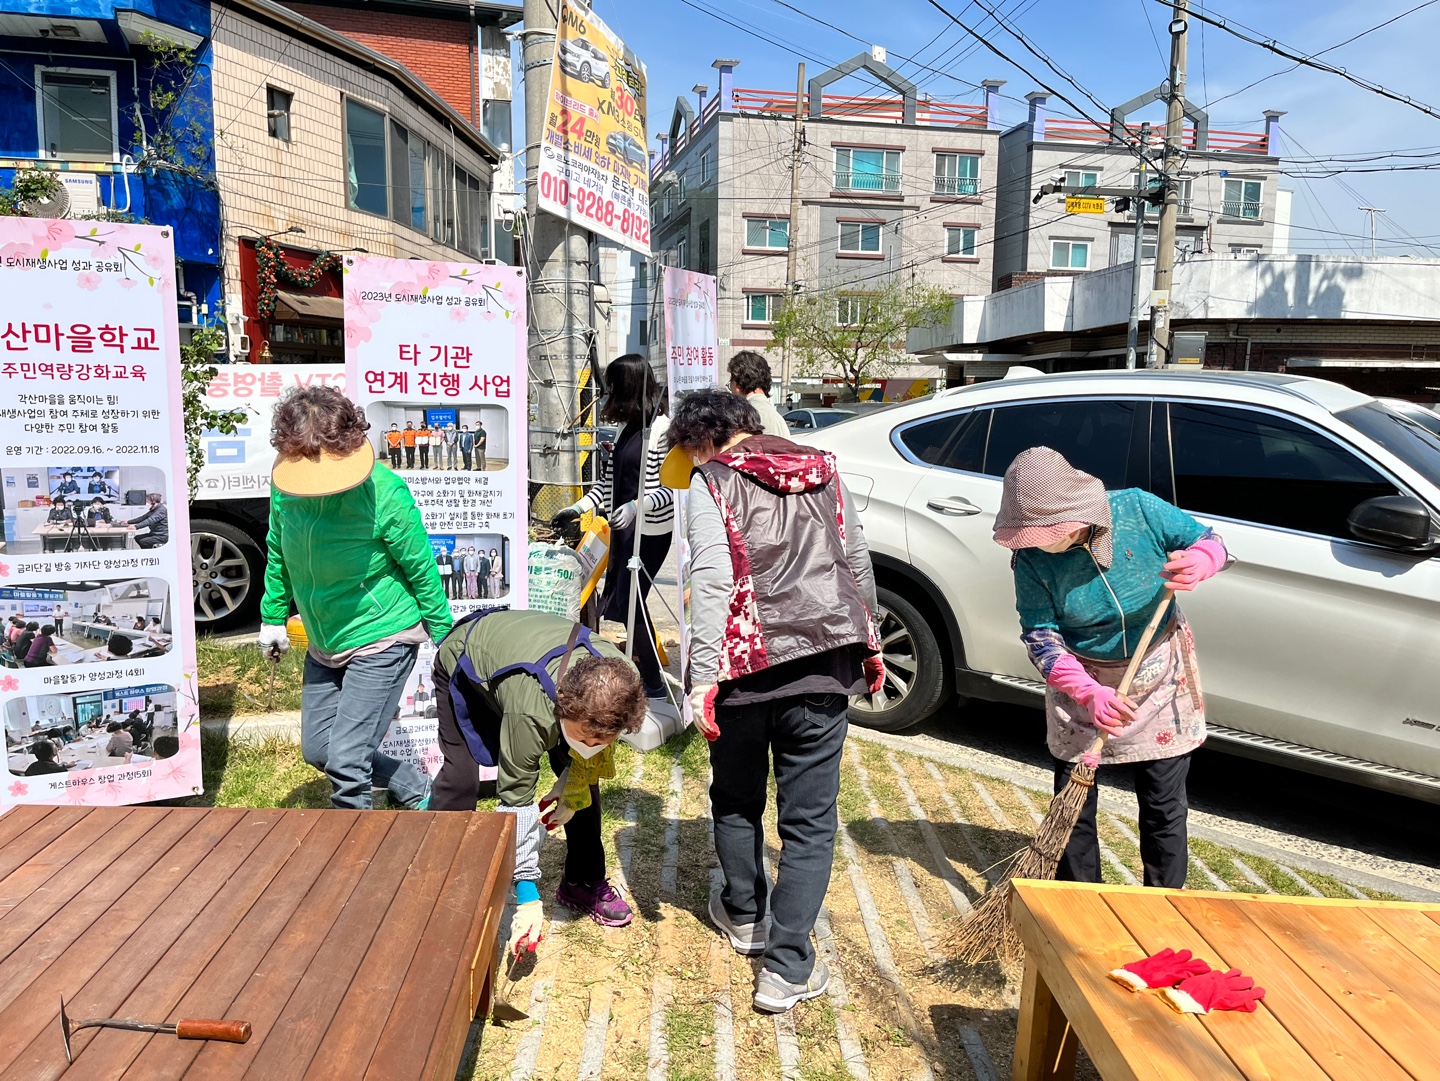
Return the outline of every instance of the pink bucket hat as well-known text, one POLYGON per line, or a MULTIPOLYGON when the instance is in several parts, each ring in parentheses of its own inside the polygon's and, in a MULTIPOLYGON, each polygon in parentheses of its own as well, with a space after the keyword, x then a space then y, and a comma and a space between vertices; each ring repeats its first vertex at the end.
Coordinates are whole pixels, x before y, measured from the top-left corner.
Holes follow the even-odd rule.
POLYGON ((1005 474, 1000 507, 994 525, 993 537, 1000 546, 1016 550, 1049 544, 1086 525, 1096 526, 1091 546, 1101 567, 1108 568, 1113 560, 1111 512, 1103 483, 1099 479, 1076 469, 1059 453, 1047 447, 1037 447, 1023 452, 1012 462, 1005 474))

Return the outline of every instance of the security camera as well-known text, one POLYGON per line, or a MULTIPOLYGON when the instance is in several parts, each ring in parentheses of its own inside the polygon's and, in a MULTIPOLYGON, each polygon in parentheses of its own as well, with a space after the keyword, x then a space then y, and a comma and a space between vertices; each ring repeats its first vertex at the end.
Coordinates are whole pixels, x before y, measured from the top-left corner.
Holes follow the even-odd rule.
POLYGON ((1057 184, 1063 184, 1066 178, 1064 172, 1058 172, 1051 174, 1049 178, 1052 183, 1057 184))

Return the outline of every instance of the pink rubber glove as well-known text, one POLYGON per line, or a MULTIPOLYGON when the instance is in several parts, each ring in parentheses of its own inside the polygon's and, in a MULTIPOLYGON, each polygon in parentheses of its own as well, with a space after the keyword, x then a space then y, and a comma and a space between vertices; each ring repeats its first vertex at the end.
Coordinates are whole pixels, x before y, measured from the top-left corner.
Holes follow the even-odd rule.
POLYGON ((1189 548, 1170 553, 1170 559, 1164 566, 1166 588, 1176 591, 1192 591, 1198 583, 1215 575, 1225 564, 1228 554, 1219 539, 1209 538, 1197 542, 1189 548))
POLYGON ((1111 736, 1119 735, 1126 726, 1134 720, 1134 703, 1111 688, 1105 687, 1088 674, 1077 657, 1067 653, 1058 658, 1052 667, 1046 682, 1090 710, 1092 722, 1096 728, 1111 736))

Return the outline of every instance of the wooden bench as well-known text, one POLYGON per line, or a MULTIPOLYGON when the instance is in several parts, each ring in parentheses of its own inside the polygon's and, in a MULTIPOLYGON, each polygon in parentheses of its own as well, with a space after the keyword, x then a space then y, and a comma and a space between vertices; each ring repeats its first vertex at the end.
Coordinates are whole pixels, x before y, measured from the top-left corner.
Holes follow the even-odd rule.
POLYGON ((453 1081, 472 1017, 489 1009, 499 919, 511 885, 514 845, 511 815, 290 809, 97 808, 21 806, 0 816, 0 1079, 127 1079, 216 1078, 453 1081), (67 1070, 58 1017, 62 995, 71 1018, 111 1016, 150 1021, 222 1017, 252 1022, 253 1036, 245 1045, 181 1041, 171 1036, 89 1028, 73 1037, 75 1061, 67 1070))
POLYGON ((1015 1081, 1073 1078, 1077 1039, 1105 1079, 1271 1079, 1275 1081, 1411 1081, 1440 1078, 1440 905, 1259 896, 1019 880, 1012 895, 1011 914, 1027 950, 1013 1074, 1015 1081), (1155 993, 1135 994, 1108 979, 1108 971, 1167 947, 1190 950, 1216 968, 1238 967, 1268 991, 1256 1013, 1226 1012, 1191 1017, 1173 1012, 1155 993))

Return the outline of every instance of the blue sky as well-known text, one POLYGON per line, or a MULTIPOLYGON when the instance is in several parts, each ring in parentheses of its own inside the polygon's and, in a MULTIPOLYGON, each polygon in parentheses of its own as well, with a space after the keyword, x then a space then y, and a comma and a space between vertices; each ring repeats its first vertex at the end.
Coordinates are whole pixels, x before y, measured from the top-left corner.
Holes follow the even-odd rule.
MULTIPOLYGON (((1263 109, 1282 109, 1287 156, 1409 152, 1408 164, 1440 163, 1440 121, 1323 73, 1300 68, 1244 90, 1245 85, 1291 66, 1287 61, 1213 27, 1191 22, 1189 98, 1209 108, 1212 129, 1260 130, 1263 109)), ((698 82, 716 86, 715 58, 740 57, 735 85, 750 88, 794 88, 797 61, 806 60, 808 76, 868 47, 797 14, 774 0, 691 0, 705 13, 676 0, 594 0, 594 10, 648 65, 651 135, 666 130, 675 99, 698 82), (754 29, 755 35, 727 25, 716 15, 754 29)), ((964 22, 986 32, 993 44, 1086 108, 1098 112, 985 14, 995 9, 1105 105, 1122 102, 1160 83, 1168 66, 1167 9, 1151 0, 1092 0, 1091 4, 1042 0, 941 0, 964 22)), ((937 100, 980 102, 980 92, 967 87, 989 77, 1006 79, 1001 118, 1006 127, 1025 118, 1024 94, 1041 88, 1033 79, 976 43, 924 0, 788 0, 794 6, 889 51, 889 62, 937 100), (899 53, 946 72, 942 76, 898 60, 899 53)), ((1378 251, 1440 254, 1440 170, 1409 172, 1349 173, 1338 178, 1287 178, 1282 186, 1294 189, 1292 247, 1297 250, 1368 253, 1366 217, 1356 207, 1369 204, 1387 210, 1378 227, 1378 251)), ((1305 54, 1324 50, 1426 1, 1372 0, 1368 3, 1282 0, 1211 0, 1199 9, 1246 26, 1305 54)), ((1432 0, 1421 9, 1324 56, 1326 60, 1440 109, 1440 71, 1434 43, 1440 39, 1440 2, 1432 0)), ((1162 121, 1158 107, 1142 117, 1162 121)))

